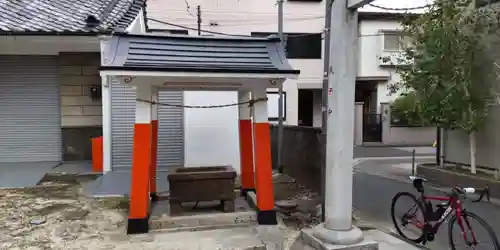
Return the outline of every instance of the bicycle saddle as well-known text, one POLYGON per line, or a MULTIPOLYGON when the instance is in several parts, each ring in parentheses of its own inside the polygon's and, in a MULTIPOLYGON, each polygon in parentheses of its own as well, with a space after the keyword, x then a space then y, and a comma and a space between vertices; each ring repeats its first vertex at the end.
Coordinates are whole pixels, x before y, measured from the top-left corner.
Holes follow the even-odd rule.
POLYGON ((420 177, 414 176, 409 176, 409 178, 413 183, 414 186, 418 192, 423 192, 424 189, 423 184, 423 183, 427 181, 426 179, 420 177))

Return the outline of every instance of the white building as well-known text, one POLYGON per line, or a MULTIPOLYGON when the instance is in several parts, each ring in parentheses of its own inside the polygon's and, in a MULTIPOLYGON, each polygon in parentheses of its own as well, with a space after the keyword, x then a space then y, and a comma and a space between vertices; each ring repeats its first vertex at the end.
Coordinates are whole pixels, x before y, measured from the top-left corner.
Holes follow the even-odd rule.
MULTIPOLYGON (((324 26, 325 0, 284 0, 284 31, 287 36, 287 56, 293 66, 302 72, 298 80, 288 80, 285 84, 284 89, 286 101, 285 110, 285 124, 290 125, 321 126, 321 95, 323 64, 322 58, 323 52, 322 33, 324 26)), ((148 32, 163 32, 181 34, 197 35, 198 19, 197 5, 200 5, 201 35, 215 35, 209 32, 239 35, 250 35, 259 36, 273 34, 277 32, 277 5, 275 1, 261 0, 170 0, 168 4, 160 0, 149 0, 147 6, 148 32), (179 26, 168 25, 164 23, 174 24, 179 26)), ((388 65, 384 65, 379 58, 399 51, 399 37, 396 32, 400 27, 401 13, 386 13, 362 12, 359 17, 360 27, 358 79, 356 91, 356 101, 365 101, 365 113, 372 113, 380 112, 380 103, 387 102, 394 99, 396 95, 389 95, 387 87, 390 83, 398 80, 398 76, 388 65)), ((276 118, 278 107, 277 90, 269 89, 269 98, 276 103, 269 111, 270 119, 276 118)))

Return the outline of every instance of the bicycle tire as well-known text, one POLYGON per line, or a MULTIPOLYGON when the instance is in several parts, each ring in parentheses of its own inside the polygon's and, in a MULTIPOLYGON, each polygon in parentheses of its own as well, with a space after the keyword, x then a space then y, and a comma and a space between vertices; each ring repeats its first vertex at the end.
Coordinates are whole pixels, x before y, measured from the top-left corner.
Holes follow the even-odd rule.
POLYGON ((414 239, 412 239, 405 235, 400 228, 396 219, 395 210, 395 206, 398 199, 404 196, 410 197, 422 212, 425 217, 425 210, 421 202, 418 201, 416 197, 412 194, 407 192, 399 192, 393 197, 391 205, 391 217, 395 228, 400 236, 407 240, 411 241, 415 243, 421 243, 425 238, 425 233, 423 229, 421 234, 418 238, 414 239))
MULTIPOLYGON (((495 246, 495 248, 490 250, 500 250, 500 244, 498 239, 496 236, 494 231, 488 223, 476 214, 468 211, 462 211, 461 216, 464 217, 469 217, 473 218, 481 224, 487 231, 492 241, 495 246)), ((449 243, 451 250, 456 250, 455 244, 453 240, 453 232, 454 226, 456 223, 458 227, 457 219, 457 215, 453 215, 453 216, 450 220, 448 226, 448 233, 449 243)))

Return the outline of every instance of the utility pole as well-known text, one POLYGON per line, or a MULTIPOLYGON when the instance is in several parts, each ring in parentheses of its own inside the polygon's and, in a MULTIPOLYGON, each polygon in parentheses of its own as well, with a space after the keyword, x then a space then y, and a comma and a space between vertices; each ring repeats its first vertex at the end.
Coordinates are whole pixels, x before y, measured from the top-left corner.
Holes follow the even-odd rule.
POLYGON ((324 35, 324 53, 323 57, 324 65, 323 75, 322 94, 322 131, 323 155, 321 173, 321 187, 320 194, 322 198, 321 211, 321 221, 324 222, 325 220, 325 182, 326 174, 325 176, 326 160, 326 138, 327 130, 328 108, 328 86, 330 54, 330 42, 331 34, 330 30, 331 22, 331 10, 332 0, 327 0, 325 8, 325 24, 323 33, 324 35))
MULTIPOLYGON (((279 94, 278 115, 278 134, 277 159, 278 169, 280 173, 283 173, 282 157, 283 137, 283 83, 279 85, 278 96, 279 94)), ((282 46, 285 47, 285 41, 283 31, 284 13, 283 6, 284 0, 278 0, 278 35, 282 46)))
POLYGON ((201 36, 201 21, 202 23, 201 14, 201 6, 199 5, 197 5, 197 26, 198 36, 201 36))
POLYGON ((357 54, 358 26, 358 17, 357 8, 369 3, 374 0, 333 0, 331 8, 331 36, 336 38, 330 40, 330 58, 336 58, 330 61, 327 73, 328 80, 326 118, 334 121, 326 123, 326 145, 325 190, 324 194, 325 200, 325 222, 315 227, 313 231, 314 236, 320 240, 322 244, 347 245, 359 244, 363 247, 363 232, 352 225, 353 167, 354 123, 354 113, 355 89, 358 59, 357 54))

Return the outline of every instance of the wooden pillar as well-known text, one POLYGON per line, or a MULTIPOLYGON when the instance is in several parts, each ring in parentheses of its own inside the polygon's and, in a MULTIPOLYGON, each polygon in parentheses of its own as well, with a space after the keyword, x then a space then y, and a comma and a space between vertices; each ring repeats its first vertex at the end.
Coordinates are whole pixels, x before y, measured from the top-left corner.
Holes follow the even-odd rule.
MULTIPOLYGON (((262 225, 276 225, 277 223, 276 213, 274 210, 274 194, 272 178, 271 142, 270 137, 270 128, 268 120, 267 105, 267 101, 259 101, 254 104, 253 109, 253 120, 254 124, 253 128, 254 142, 254 151, 255 167, 256 181, 255 179, 256 188, 258 215, 258 223, 262 225)), ((252 97, 254 100, 268 97, 265 88, 252 90, 252 97)))
MULTIPOLYGON (((149 228, 148 222, 149 218, 149 186, 150 178, 149 178, 151 159, 152 132, 151 117, 151 104, 140 101, 136 101, 136 107, 134 131, 133 151, 132 160, 132 170, 129 214, 127 230, 127 234, 147 233, 149 228)), ((137 99, 147 100, 151 101, 152 87, 148 85, 145 85, 136 87, 137 99)))
MULTIPOLYGON (((150 193, 151 201, 154 202, 158 201, 156 181, 157 177, 157 161, 158 139, 158 104, 151 104, 151 127, 152 131, 151 148, 151 155, 150 174, 149 172, 150 180, 149 186, 150 188, 150 193)), ((159 92, 157 88, 152 89, 152 102, 158 102, 158 98, 159 92)))
MULTIPOLYGON (((252 108, 247 105, 239 105, 239 131, 240 153, 241 192, 243 196, 246 196, 247 192, 251 191, 255 192, 254 162, 253 149, 252 117, 251 116, 252 108)), ((239 102, 245 102, 251 99, 251 95, 250 92, 244 92, 240 91, 238 94, 238 98, 239 102)))

